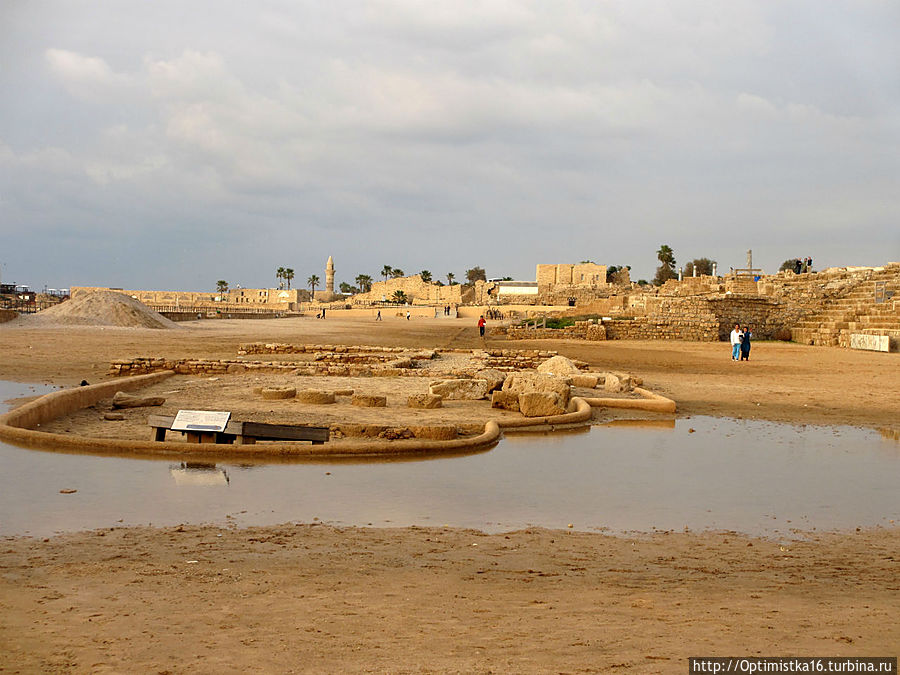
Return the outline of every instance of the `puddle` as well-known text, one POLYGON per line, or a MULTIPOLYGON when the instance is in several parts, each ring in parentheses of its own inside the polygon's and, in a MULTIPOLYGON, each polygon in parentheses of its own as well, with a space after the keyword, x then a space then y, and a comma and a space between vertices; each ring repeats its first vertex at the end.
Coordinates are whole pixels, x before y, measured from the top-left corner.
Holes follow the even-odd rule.
MULTIPOLYGON (((189 463, 42 452, 0 444, 0 533, 42 536, 58 532, 124 525, 198 523, 250 525, 322 521, 336 524, 386 527, 414 525, 468 527, 493 532, 536 526, 619 532, 629 531, 727 529, 755 535, 787 537, 803 531, 887 526, 900 521, 897 479, 900 474, 900 443, 877 431, 845 427, 817 427, 694 416, 688 419, 610 424, 582 434, 510 436, 489 453, 429 460, 258 465, 189 463)), ((0 381, 0 400, 41 392, 40 387, 0 381)))

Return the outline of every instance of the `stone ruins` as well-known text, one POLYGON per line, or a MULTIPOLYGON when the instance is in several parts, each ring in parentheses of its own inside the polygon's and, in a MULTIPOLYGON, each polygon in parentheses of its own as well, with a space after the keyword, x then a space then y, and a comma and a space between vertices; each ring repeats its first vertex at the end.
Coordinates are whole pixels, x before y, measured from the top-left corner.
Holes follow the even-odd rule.
POLYGON ((373 315, 379 309, 389 316, 399 308, 391 300, 397 291, 402 291, 414 316, 443 316, 442 308, 452 307, 452 316, 477 318, 482 313, 491 318, 490 335, 505 335, 511 339, 557 338, 591 340, 642 339, 668 339, 713 341, 725 339, 734 323, 750 324, 757 338, 791 340, 805 344, 838 346, 875 345, 881 350, 881 341, 850 336, 887 336, 889 349, 895 351, 900 335, 900 262, 877 267, 832 268, 817 273, 785 271, 769 276, 754 268, 748 253, 748 267, 723 276, 701 275, 669 280, 660 288, 632 283, 626 268, 608 276, 608 267, 589 262, 574 264, 538 264, 534 281, 477 281, 473 284, 441 285, 423 280, 419 274, 373 282, 370 291, 347 296, 334 292, 335 266, 331 255, 326 262, 324 290, 316 291, 314 300, 306 289, 231 289, 224 293, 150 291, 73 287, 72 298, 95 290, 115 290, 131 296, 171 319, 224 318, 235 316, 315 315, 324 306, 331 316, 373 315), (551 327, 528 319, 551 319, 551 327))

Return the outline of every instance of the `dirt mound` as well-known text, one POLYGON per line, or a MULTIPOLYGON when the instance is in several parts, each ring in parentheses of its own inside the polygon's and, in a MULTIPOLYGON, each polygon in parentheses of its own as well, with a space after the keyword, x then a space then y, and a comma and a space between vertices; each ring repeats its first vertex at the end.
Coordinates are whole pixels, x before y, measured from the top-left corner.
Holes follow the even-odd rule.
POLYGON ((136 327, 159 329, 175 328, 176 324, 132 297, 121 293, 110 291, 98 291, 76 297, 30 316, 22 316, 17 322, 46 326, 67 326, 74 325, 136 327))

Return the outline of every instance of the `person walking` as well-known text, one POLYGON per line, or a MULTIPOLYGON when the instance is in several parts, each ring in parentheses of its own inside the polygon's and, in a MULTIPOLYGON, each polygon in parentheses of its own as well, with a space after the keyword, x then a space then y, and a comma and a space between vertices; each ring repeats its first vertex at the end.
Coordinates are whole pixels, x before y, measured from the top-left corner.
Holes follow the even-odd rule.
POLYGON ((376 316, 375 321, 382 321, 382 318, 380 309, 379 309, 376 316))
POLYGON ((410 318, 410 312, 408 309, 406 312, 406 318, 409 322, 410 318))
POLYGON ((479 319, 478 324, 477 324, 479 329, 480 337, 483 338, 485 334, 485 330, 486 322, 483 315, 479 319))
POLYGON ((749 361, 749 357, 751 346, 751 339, 752 333, 749 324, 743 327, 742 338, 740 345, 740 359, 749 361))
POLYGON ((732 360, 737 362, 740 358, 740 354, 742 338, 742 334, 740 329, 740 325, 736 323, 733 330, 730 335, 730 341, 732 348, 732 360))

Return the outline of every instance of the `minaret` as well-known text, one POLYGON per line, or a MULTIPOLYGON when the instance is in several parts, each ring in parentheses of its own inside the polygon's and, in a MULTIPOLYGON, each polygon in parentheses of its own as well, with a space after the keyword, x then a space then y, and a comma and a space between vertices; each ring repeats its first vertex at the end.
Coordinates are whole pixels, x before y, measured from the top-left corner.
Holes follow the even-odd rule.
POLYGON ((326 264, 326 273, 325 278, 326 292, 330 295, 334 293, 334 264, 333 259, 330 255, 326 264))

